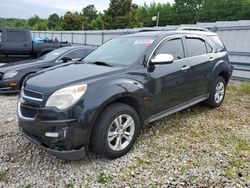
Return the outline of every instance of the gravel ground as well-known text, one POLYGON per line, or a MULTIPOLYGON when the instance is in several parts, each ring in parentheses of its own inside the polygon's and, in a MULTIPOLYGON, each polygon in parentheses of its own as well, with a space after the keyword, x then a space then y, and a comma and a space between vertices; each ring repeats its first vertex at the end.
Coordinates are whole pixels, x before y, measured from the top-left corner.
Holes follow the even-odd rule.
POLYGON ((60 160, 44 152, 37 147, 29 143, 18 131, 15 112, 16 110, 17 96, 13 95, 9 96, 0 96, 0 183, 0 187, 68 187, 135 187, 250 187, 250 88, 230 84, 224 104, 219 109, 211 109, 201 105, 197 105, 191 108, 175 114, 149 125, 142 132, 132 151, 125 156, 115 160, 106 160, 97 155, 90 153, 84 160, 71 162, 60 160))

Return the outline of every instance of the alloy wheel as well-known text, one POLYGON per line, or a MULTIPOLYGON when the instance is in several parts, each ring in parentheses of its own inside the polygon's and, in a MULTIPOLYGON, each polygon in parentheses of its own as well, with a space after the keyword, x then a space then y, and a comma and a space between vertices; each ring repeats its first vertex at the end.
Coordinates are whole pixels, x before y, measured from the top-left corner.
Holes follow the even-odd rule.
POLYGON ((122 114, 115 118, 113 122, 110 125, 108 132, 107 141, 108 139, 108 144, 111 149, 115 151, 120 151, 124 149, 129 145, 133 138, 135 131, 135 123, 133 119, 130 115, 126 114, 122 114))

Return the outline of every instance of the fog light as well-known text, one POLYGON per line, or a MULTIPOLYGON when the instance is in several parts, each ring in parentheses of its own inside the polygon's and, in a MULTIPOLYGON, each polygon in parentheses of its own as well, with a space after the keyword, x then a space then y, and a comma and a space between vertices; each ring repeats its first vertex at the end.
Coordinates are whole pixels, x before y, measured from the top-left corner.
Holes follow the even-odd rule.
POLYGON ((46 137, 55 138, 65 138, 67 133, 67 128, 63 128, 63 129, 58 130, 54 130, 57 132, 46 132, 45 135, 46 137))
POLYGON ((53 132, 46 132, 45 135, 47 137, 58 138, 59 137, 59 133, 53 132))

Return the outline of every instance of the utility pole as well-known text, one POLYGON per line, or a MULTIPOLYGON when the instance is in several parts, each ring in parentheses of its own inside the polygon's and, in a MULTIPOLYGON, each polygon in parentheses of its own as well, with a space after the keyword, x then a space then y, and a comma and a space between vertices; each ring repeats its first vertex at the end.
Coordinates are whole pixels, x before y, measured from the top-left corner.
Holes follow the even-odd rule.
POLYGON ((160 12, 158 12, 157 17, 157 26, 156 24, 157 28, 159 26, 159 22, 160 12))

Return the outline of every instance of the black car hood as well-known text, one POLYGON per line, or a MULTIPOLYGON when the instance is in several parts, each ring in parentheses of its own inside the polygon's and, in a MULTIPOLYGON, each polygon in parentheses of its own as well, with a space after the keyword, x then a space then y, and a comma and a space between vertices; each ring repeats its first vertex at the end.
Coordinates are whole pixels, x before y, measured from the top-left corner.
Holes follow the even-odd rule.
POLYGON ((88 83, 94 79, 98 79, 108 75, 109 74, 117 72, 121 72, 126 68, 122 67, 112 67, 102 66, 91 64, 66 64, 64 65, 55 67, 41 71, 26 81, 25 86, 25 88, 35 91, 40 92, 46 95, 49 95, 56 90, 75 84, 82 83, 88 83))
POLYGON ((36 67, 43 64, 49 63, 49 62, 37 59, 34 59, 30 60, 20 61, 13 63, 9 63, 4 65, 0 67, 0 72, 4 73, 8 71, 16 70, 17 71, 22 71, 20 70, 29 68, 33 67, 36 67))

